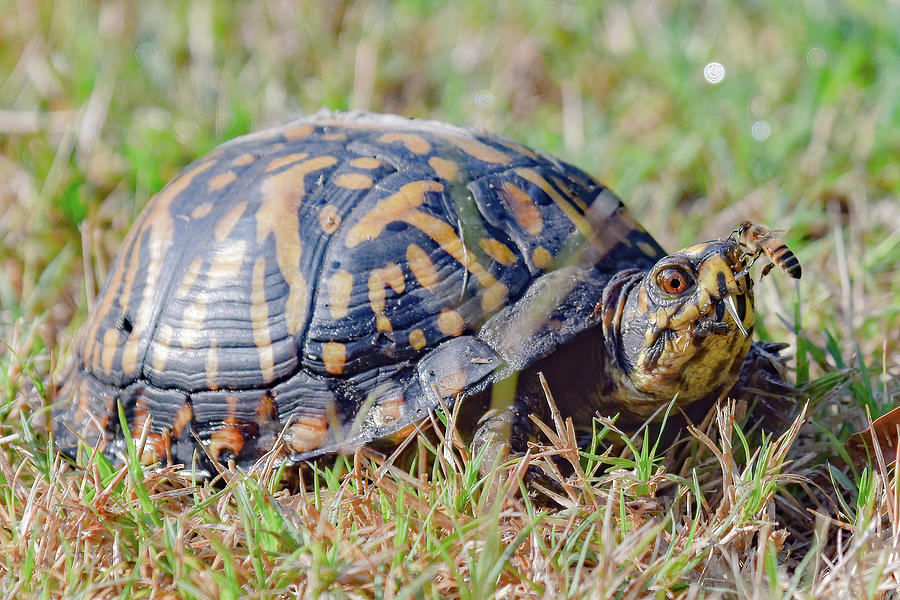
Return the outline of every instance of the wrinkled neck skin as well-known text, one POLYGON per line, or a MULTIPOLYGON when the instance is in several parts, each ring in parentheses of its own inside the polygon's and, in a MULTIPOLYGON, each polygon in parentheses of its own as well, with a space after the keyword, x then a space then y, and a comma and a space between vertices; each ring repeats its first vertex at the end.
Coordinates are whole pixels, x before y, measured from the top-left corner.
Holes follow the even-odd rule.
POLYGON ((593 404, 615 407, 626 416, 646 419, 674 400, 678 406, 727 392, 737 379, 743 361, 750 347, 754 316, 752 282, 744 273, 743 263, 727 239, 691 247, 663 258, 649 271, 625 270, 615 275, 607 285, 602 298, 601 315, 605 353, 603 382, 593 393, 593 404), (660 274, 674 267, 682 269, 693 277, 693 288, 680 295, 664 294, 659 287, 660 274))

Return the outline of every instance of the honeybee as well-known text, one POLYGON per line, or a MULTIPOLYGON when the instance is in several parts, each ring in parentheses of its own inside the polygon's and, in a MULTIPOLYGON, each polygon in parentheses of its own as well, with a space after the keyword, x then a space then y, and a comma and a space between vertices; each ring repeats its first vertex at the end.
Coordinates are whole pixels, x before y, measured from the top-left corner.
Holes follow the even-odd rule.
POLYGON ((743 222, 734 233, 739 247, 748 256, 754 261, 764 252, 771 262, 762 269, 760 277, 765 277, 775 264, 786 274, 790 277, 797 279, 801 277, 802 271, 800 263, 794 253, 787 247, 780 234, 784 232, 772 230, 763 225, 754 223, 748 220, 743 222))

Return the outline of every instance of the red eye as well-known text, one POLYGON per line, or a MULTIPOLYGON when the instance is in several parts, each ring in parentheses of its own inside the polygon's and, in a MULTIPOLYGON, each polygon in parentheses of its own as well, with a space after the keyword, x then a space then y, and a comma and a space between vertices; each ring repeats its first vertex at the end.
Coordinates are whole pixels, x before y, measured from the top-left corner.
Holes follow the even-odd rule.
POLYGON ((691 275, 683 269, 675 267, 670 267, 661 270, 657 275, 656 279, 658 287, 665 293, 671 295, 678 295, 682 294, 693 287, 693 279, 691 275))

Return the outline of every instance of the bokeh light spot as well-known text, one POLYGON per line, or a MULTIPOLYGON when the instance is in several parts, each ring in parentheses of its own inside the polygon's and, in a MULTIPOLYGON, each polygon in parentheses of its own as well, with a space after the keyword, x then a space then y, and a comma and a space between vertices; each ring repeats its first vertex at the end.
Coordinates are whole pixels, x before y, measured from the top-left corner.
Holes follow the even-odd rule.
POLYGON ((808 65, 814 68, 820 68, 827 62, 827 55, 824 49, 817 47, 813 47, 807 52, 806 59, 808 65))
POLYGON ((758 141, 764 141, 771 135, 771 126, 767 121, 759 120, 754 123, 751 127, 751 134, 754 139, 758 141))
POLYGON ((724 80, 726 73, 726 69, 721 63, 715 62, 709 62, 704 68, 703 74, 705 79, 710 83, 717 84, 724 80))

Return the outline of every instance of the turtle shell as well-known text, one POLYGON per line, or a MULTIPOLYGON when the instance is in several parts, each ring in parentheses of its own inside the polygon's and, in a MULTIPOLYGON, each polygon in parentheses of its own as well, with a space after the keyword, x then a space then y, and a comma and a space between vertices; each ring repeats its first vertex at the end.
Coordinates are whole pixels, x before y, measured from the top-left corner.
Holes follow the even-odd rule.
POLYGON ((284 460, 294 461, 352 448, 375 439, 403 436, 438 406, 475 393, 550 354, 599 321, 596 311, 605 283, 622 268, 648 269, 665 253, 633 219, 616 196, 578 168, 500 137, 466 130, 441 123, 365 113, 325 114, 230 141, 189 166, 150 201, 125 239, 74 349, 56 418, 59 446, 72 449, 80 438, 91 444, 100 441, 110 456, 122 450, 120 403, 133 436, 149 426, 148 456, 190 465, 195 453, 248 466, 281 440, 284 460))

